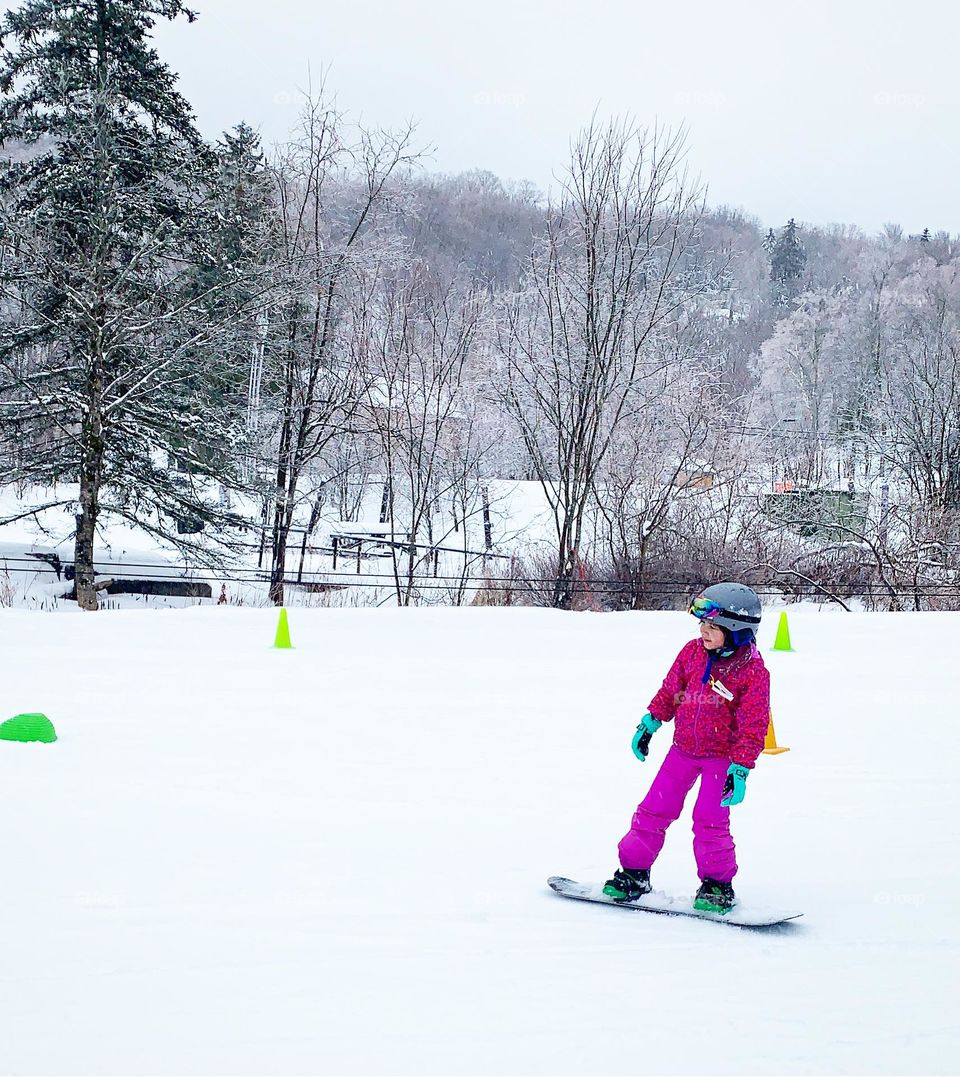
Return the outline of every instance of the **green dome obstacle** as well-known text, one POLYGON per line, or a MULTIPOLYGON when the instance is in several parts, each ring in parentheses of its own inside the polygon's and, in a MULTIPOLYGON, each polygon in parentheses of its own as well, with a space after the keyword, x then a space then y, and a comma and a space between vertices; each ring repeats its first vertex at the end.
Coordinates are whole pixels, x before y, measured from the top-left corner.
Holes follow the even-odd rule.
POLYGON ((45 715, 40 713, 25 713, 14 716, 0 724, 0 740, 24 742, 36 742, 51 743, 58 739, 53 725, 45 715))

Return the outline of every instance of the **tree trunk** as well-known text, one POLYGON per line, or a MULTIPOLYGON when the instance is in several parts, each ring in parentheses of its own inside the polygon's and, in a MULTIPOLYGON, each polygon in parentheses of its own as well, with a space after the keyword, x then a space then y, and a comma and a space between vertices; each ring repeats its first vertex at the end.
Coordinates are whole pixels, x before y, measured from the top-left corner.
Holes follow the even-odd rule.
POLYGON ((284 605, 284 585, 286 566, 286 557, 290 528, 292 521, 292 512, 288 510, 285 497, 278 499, 274 516, 271 573, 269 593, 269 600, 278 607, 284 605))
POLYGON ((569 539, 565 536, 565 540, 560 547, 564 552, 558 566, 558 572, 554 583, 553 608, 567 610, 571 609, 574 591, 574 577, 576 566, 577 552, 576 548, 569 544, 569 539))
POLYGON ((284 602, 284 584, 287 544, 292 517, 292 495, 290 491, 296 489, 296 479, 293 474, 293 464, 291 458, 291 448, 293 437, 293 386, 295 373, 292 361, 288 359, 285 375, 285 393, 284 410, 279 442, 271 558, 271 568, 269 598, 275 605, 282 606, 284 602))
POLYGON ((100 402, 101 389, 99 375, 93 372, 88 388, 88 409, 84 417, 81 432, 80 489, 80 512, 76 517, 75 553, 74 557, 76 598, 80 609, 94 611, 99 607, 94 577, 94 552, 95 532, 99 511, 99 495, 103 474, 104 448, 100 402))
POLYGON ((75 555, 75 586, 77 603, 82 610, 95 611, 98 607, 97 593, 95 588, 93 559, 94 539, 97 515, 97 493, 84 472, 82 476, 80 497, 81 511, 76 517, 75 555))
MULTIPOLYGON (((558 566, 558 571, 554 587, 553 604, 554 608, 568 610, 572 608, 576 585, 583 526, 583 516, 586 505, 586 493, 569 496, 565 505, 563 521, 559 534, 559 550, 564 551, 558 566)), ((576 483, 576 489, 580 488, 586 484, 576 483)))

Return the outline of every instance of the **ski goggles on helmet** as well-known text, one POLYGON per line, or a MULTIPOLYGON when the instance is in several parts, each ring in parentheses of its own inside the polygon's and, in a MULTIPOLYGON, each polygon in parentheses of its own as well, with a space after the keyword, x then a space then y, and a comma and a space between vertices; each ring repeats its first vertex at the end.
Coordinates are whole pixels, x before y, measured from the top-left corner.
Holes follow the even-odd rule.
POLYGON ((689 608, 688 612, 697 618, 703 620, 707 620, 715 618, 725 613, 725 609, 718 603, 710 599, 699 597, 694 599, 689 608))

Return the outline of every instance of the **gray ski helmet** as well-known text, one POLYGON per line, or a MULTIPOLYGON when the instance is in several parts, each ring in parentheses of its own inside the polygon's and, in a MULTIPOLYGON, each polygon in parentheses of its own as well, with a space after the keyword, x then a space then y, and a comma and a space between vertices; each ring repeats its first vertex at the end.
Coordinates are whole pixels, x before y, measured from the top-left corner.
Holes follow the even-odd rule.
POLYGON ((756 592, 746 585, 733 582, 722 582, 706 588, 691 604, 689 612, 699 619, 728 629, 732 632, 748 629, 755 630, 761 621, 761 602, 756 592))

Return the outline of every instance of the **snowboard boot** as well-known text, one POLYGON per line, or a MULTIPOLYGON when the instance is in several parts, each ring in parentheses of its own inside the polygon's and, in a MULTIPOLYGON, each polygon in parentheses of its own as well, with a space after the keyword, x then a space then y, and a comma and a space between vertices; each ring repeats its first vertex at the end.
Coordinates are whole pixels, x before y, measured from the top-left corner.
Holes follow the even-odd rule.
POLYGON ((699 911, 727 913, 734 907, 735 895, 731 882, 722 882, 708 878, 704 878, 695 896, 693 908, 699 911))
POLYGON ((603 888, 603 894, 618 901, 632 901, 650 892, 652 888, 650 883, 649 869, 618 869, 603 888))

